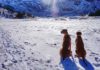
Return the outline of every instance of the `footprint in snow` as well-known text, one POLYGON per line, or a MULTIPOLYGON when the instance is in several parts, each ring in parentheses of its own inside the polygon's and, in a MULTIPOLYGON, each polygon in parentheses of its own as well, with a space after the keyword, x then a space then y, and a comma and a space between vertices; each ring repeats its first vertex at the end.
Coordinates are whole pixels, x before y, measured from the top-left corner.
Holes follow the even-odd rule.
POLYGON ((96 57, 95 56, 95 61, 98 62, 100 62, 100 58, 96 57))
POLYGON ((100 67, 100 63, 93 63, 94 66, 99 67, 100 67))
POLYGON ((34 46, 36 46, 36 44, 32 44, 28 42, 24 42, 25 45, 34 46))
POLYGON ((99 54, 92 52, 91 52, 90 56, 99 56, 99 54))

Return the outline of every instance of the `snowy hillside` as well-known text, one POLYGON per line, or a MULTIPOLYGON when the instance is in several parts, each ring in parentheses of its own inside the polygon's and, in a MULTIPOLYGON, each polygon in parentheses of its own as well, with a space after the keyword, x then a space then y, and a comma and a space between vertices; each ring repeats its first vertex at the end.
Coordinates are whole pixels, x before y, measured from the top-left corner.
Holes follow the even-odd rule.
POLYGON ((8 10, 15 12, 25 13, 30 14, 34 16, 47 16, 45 17, 49 16, 53 16, 52 13, 55 12, 51 10, 53 9, 55 9, 58 11, 57 14, 59 16, 68 16, 83 15, 91 13, 89 12, 94 12, 99 9, 100 9, 100 1, 98 0, 0 0, 0 7, 2 7, 8 10))
POLYGON ((33 19, 18 19, 14 20, 10 19, 0 19, 0 70, 100 70, 100 23, 100 19, 98 18, 78 19, 75 19, 61 18, 54 20, 56 19, 50 18, 52 19, 35 18, 33 19), (69 33, 71 36, 72 41, 72 45, 73 59, 71 56, 70 59, 65 59, 67 60, 63 61, 60 60, 59 51, 61 48, 62 41, 63 35, 60 34, 60 31, 65 28, 68 29, 69 33), (83 35, 82 36, 85 44, 85 48, 87 52, 86 61, 87 66, 81 61, 83 60, 77 60, 79 59, 74 57, 75 53, 75 42, 76 34, 75 36, 76 31, 82 31, 83 35))

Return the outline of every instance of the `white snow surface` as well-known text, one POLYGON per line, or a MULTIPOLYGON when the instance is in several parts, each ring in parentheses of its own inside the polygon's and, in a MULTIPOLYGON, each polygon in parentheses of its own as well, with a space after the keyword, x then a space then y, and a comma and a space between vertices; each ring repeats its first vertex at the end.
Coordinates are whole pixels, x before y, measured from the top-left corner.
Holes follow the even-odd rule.
POLYGON ((60 18, 61 19, 47 18, 43 18, 25 19, 7 19, 1 18, 0 21, 0 70, 100 70, 100 19, 98 18, 76 19, 60 18), (69 60, 65 59, 67 60, 61 62, 61 60, 59 54, 59 50, 60 50, 62 46, 62 43, 63 35, 59 32, 63 29, 68 29, 68 31, 71 37, 72 46, 73 58, 71 56, 69 60), (80 62, 78 58, 74 57, 75 53, 75 43, 76 33, 77 31, 81 31, 83 34, 82 36, 87 54, 86 59, 88 63, 87 62, 87 66, 84 65, 84 63, 80 62), (64 66, 65 63, 65 68, 64 66))

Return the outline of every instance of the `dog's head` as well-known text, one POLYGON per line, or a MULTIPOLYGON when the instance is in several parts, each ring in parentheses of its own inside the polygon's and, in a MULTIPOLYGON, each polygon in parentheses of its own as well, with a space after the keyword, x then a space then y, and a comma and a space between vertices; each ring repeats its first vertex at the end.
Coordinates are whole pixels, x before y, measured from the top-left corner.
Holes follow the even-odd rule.
POLYGON ((63 34, 67 33, 68 35, 67 29, 63 29, 61 32, 61 34, 63 34))
POLYGON ((76 32, 77 37, 78 36, 81 36, 83 34, 80 32, 76 32))

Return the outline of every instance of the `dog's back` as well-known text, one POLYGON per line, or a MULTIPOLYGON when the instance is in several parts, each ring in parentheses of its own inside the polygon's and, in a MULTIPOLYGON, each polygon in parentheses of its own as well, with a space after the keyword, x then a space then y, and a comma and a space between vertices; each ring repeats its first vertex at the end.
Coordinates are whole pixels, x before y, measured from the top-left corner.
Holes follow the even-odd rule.
POLYGON ((60 55, 64 60, 67 56, 68 57, 72 55, 70 50, 66 50, 62 48, 60 51, 60 55))
POLYGON ((76 40, 76 54, 80 57, 81 57, 85 58, 86 54, 86 52, 84 48, 84 44, 82 39, 81 36, 78 36, 76 40))
POLYGON ((60 51, 60 55, 63 59, 64 58, 71 56, 71 50, 68 48, 72 46, 70 46, 71 43, 70 42, 71 40, 69 35, 65 35, 63 40, 62 49, 60 51))

